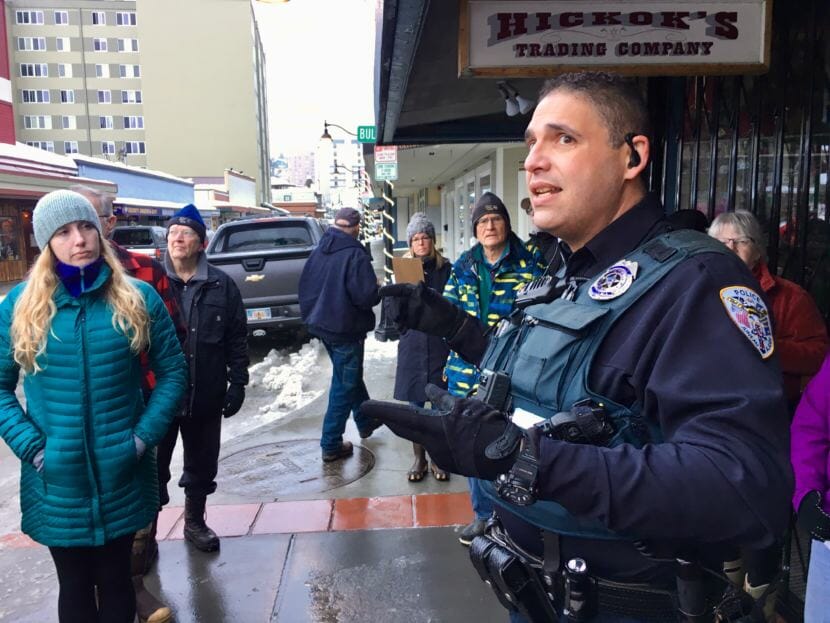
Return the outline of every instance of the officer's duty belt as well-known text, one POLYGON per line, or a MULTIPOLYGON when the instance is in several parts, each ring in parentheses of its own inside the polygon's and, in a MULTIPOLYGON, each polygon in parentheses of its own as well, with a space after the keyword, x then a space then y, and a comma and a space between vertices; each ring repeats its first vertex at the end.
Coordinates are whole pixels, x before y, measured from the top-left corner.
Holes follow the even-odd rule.
MULTIPOLYGON (((547 599, 557 612, 561 612, 565 604, 565 574, 561 569, 553 573, 546 573, 542 560, 525 551, 512 541, 496 522, 490 522, 486 535, 475 538, 469 550, 473 563, 483 580, 491 586, 504 606, 515 610, 518 601, 531 607, 530 612, 541 612, 549 607, 540 607, 540 599, 547 599), (520 563, 527 573, 526 580, 511 581, 503 570, 520 563)), ((594 593, 596 602, 592 609, 606 615, 635 618, 650 623, 675 623, 678 619, 678 609, 674 591, 641 584, 620 583, 592 577, 595 586, 594 593)), ((511 572, 513 578, 522 578, 514 572, 511 572)), ((545 620, 540 617, 534 620, 545 620)))

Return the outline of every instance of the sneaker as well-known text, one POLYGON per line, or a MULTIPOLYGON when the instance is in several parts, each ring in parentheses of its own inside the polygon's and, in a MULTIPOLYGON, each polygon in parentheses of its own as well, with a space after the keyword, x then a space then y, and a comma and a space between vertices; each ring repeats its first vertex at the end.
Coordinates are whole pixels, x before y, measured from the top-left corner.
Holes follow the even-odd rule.
POLYGON ((482 536, 485 532, 486 520, 476 519, 474 521, 462 529, 459 535, 459 540, 462 545, 469 546, 474 538, 478 536, 482 536))
POLYGON ((367 439, 372 436, 373 432, 384 424, 378 419, 373 419, 371 424, 369 428, 363 431, 359 431, 359 435, 361 439, 367 439))
POLYGON ((343 441, 339 449, 329 452, 323 451, 322 456, 322 460, 325 462, 331 462, 348 457, 353 455, 353 444, 349 441, 343 441))

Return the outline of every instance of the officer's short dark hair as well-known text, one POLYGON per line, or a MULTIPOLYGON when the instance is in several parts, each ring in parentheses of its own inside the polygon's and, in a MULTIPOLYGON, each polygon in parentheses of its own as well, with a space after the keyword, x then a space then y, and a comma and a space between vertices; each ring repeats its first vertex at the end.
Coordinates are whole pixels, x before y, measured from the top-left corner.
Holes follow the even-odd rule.
POLYGON ((640 90, 635 80, 615 74, 603 72, 577 72, 563 74, 547 80, 543 85, 539 94, 539 101, 554 91, 569 91, 582 96, 591 102, 603 119, 609 132, 612 147, 619 148, 625 141, 626 134, 631 133, 643 135, 651 139, 651 124, 647 107, 640 90))

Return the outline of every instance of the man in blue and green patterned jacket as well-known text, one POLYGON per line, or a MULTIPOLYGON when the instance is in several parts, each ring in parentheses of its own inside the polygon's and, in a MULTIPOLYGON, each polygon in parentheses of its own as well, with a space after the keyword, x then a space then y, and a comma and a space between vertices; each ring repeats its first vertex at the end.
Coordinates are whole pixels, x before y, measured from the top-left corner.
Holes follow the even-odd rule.
MULTIPOLYGON (((492 326, 512 311, 516 294, 522 285, 541 275, 545 269, 545 260, 534 246, 531 251, 511 230, 509 213, 500 198, 491 192, 486 192, 479 199, 472 212, 473 230, 478 243, 462 254, 454 264, 444 292, 446 298, 471 315, 484 320, 487 326, 492 326)), ((460 397, 466 397, 477 387, 480 371, 476 366, 464 360, 455 352, 451 350, 445 369, 449 392, 460 397)), ((486 519, 492 514, 492 505, 480 492, 478 479, 468 478, 475 520, 461 531, 459 541, 467 546, 475 536, 483 533, 486 519)))

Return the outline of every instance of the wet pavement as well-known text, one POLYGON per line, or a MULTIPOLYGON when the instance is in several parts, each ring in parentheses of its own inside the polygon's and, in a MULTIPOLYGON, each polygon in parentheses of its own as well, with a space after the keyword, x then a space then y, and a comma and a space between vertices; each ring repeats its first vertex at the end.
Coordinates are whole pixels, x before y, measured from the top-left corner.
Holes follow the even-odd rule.
MULTIPOLYGON (((457 477, 441 483, 429 475, 420 483, 408 483, 406 473, 412 461, 412 446, 383 428, 361 441, 350 419, 345 438, 355 443, 355 457, 325 465, 320 458, 319 433, 327 398, 326 390, 318 392, 306 405, 268 422, 269 392, 265 387, 252 387, 242 413, 224 423, 217 492, 208 499, 208 522, 222 538, 220 553, 199 553, 183 540, 182 491, 171 485, 171 505, 161 513, 159 525, 159 560, 145 580, 173 608, 177 622, 308 623, 506 621, 506 616, 488 587, 480 581, 456 532, 472 518, 465 479, 457 477)), ((49 623, 56 622, 57 584, 48 550, 17 533, 0 534, 0 622, 49 623)), ((367 344, 366 383, 373 398, 390 400, 393 387, 395 345, 367 344)), ((330 370, 324 354, 320 359, 315 381, 327 387, 330 370)), ((13 456, 0 457, 7 494, 13 456)), ((267 354, 270 345, 252 345, 258 360, 267 354)), ((176 475, 181 458, 177 456, 172 467, 176 475)), ((18 504, 6 495, 0 504, 18 504)))

